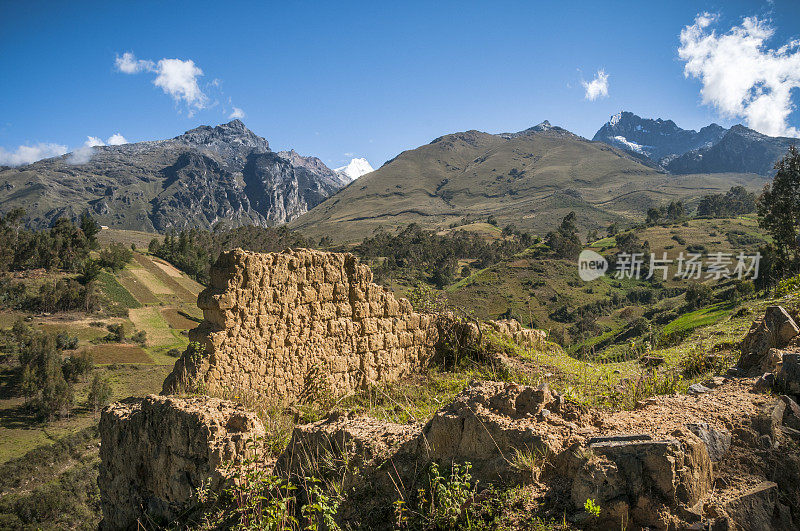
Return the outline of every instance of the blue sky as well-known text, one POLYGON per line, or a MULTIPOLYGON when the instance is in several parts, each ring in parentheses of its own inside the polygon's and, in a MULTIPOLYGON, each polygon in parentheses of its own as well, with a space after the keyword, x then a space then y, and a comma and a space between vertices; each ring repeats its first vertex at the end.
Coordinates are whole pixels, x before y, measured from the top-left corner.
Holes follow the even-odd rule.
MULTIPOLYGON (((800 36, 800 3, 792 1, 758 2, 393 2, 199 2, 0 2, 0 154, 47 142, 76 150, 91 136, 105 142, 117 132, 129 141, 169 138, 199 125, 227 122, 235 107, 242 110, 246 126, 269 140, 273 149, 291 149, 318 156, 331 167, 342 165, 352 157, 365 157, 376 167, 403 150, 419 146, 442 134, 470 129, 497 132, 522 130, 546 119, 589 138, 612 114, 624 109, 646 117, 672 118, 681 127, 696 129, 714 121, 726 126, 741 122, 797 133, 800 114, 792 108, 800 99, 799 80, 787 79, 773 92, 788 91, 782 101, 762 101, 757 108, 732 104, 726 91, 739 80, 737 50, 718 61, 701 60, 695 75, 685 76, 688 58, 679 56, 681 30, 696 23, 698 13, 719 14, 717 19, 699 25, 694 45, 713 30, 719 37, 742 25, 745 17, 759 17, 765 51, 777 71, 791 70, 800 56, 796 46, 778 50, 800 36), (601 69, 607 76, 607 96, 600 89, 591 101, 582 81, 591 82, 601 69), (115 61, 128 51, 136 57, 125 74, 115 61), (703 101, 704 75, 712 93, 703 101), (171 71, 161 59, 179 59, 171 71), (163 74, 160 87, 153 84, 163 74)), ((757 31, 750 27, 749 33, 723 41, 712 40, 715 50, 745 45, 757 31)))

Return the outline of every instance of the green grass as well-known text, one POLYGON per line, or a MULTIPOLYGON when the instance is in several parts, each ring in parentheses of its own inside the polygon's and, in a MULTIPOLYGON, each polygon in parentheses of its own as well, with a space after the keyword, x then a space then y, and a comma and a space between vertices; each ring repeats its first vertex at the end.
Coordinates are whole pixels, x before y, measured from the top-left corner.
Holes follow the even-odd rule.
POLYGON ((711 306, 693 311, 682 315, 666 325, 662 330, 662 334, 682 333, 693 330, 697 328, 714 324, 731 314, 736 305, 728 303, 718 303, 711 306))
POLYGON ((127 289, 121 285, 115 276, 103 270, 98 276, 98 281, 103 292, 114 302, 128 309, 137 308, 142 306, 127 289))

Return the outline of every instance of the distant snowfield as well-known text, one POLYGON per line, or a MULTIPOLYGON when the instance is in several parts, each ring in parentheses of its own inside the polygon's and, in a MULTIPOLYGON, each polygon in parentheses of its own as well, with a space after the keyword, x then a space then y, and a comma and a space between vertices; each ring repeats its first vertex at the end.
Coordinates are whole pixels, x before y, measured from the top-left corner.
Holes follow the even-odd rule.
POLYGON ((348 165, 334 169, 336 172, 346 176, 352 181, 375 170, 365 158, 353 158, 348 165))

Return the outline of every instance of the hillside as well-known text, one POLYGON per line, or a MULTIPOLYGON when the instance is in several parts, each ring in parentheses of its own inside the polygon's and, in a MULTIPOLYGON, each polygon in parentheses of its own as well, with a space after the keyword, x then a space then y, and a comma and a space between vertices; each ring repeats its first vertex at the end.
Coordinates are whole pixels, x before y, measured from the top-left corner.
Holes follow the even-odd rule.
POLYGON ((672 176, 646 165, 629 153, 600 142, 590 142, 563 129, 545 123, 524 132, 499 135, 470 131, 443 136, 426 145, 402 153, 375 171, 364 176, 291 223, 290 227, 314 237, 329 236, 336 241, 354 241, 369 235, 378 227, 391 228, 415 222, 427 228, 445 228, 467 216, 484 219, 494 215, 502 227, 507 224, 541 233, 550 229, 570 210, 576 211, 580 228, 587 229, 606 227, 612 221, 629 222, 640 219, 648 208, 680 199, 688 202, 704 194, 727 190, 737 183, 754 189, 762 186, 764 178, 745 174, 690 175, 672 176))
MULTIPOLYGON (((609 274, 589 283, 580 280, 576 261, 555 259, 537 253, 533 247, 512 258, 473 272, 445 288, 444 292, 450 303, 474 313, 478 318, 495 319, 501 316, 513 316, 524 324, 551 331, 565 347, 578 347, 584 339, 594 341, 606 334, 610 338, 644 315, 658 325, 665 325, 682 314, 684 301, 683 293, 690 283, 685 279, 668 277, 666 281, 652 282, 642 279, 616 279, 609 274)), ((731 253, 739 252, 754 253, 765 240, 754 219, 743 217, 734 219, 695 219, 680 223, 638 228, 632 232, 641 244, 647 243, 650 251, 660 258, 664 252, 668 258, 675 259, 680 253, 699 252, 708 256, 716 252, 731 253)), ((610 237, 592 243, 589 248, 607 255, 618 253, 616 238, 610 237)), ((731 285, 724 283, 713 287, 722 292, 731 285)))
POLYGON ((318 158, 301 156, 293 151, 273 153, 267 141, 246 128, 240 120, 215 127, 201 126, 172 139, 110 146, 85 147, 73 153, 16 168, 0 169, 0 211, 7 212, 18 206, 26 209, 28 225, 38 227, 48 226, 59 217, 75 218, 86 209, 102 224, 110 227, 152 232, 193 227, 210 228, 216 224, 270 226, 292 220, 334 193, 350 180, 328 168, 318 158))

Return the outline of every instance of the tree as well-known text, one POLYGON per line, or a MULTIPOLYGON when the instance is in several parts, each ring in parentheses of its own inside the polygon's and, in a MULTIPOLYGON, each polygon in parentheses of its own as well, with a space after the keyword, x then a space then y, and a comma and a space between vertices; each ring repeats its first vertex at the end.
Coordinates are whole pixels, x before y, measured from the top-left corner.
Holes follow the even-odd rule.
POLYGON ((711 302, 713 295, 711 287, 705 284, 694 282, 688 287, 685 295, 686 301, 690 308, 699 308, 711 302))
POLYGON ((133 253, 128 247, 116 242, 112 242, 109 246, 101 251, 99 256, 101 265, 113 271, 118 271, 124 268, 125 264, 131 261, 133 257, 133 253))
POLYGON ((776 250, 781 260, 789 266, 791 270, 796 270, 798 262, 798 229, 800 225, 800 152, 792 145, 785 156, 775 164, 776 173, 771 186, 767 184, 757 202, 759 225, 763 228, 772 236, 776 250))
POLYGON ((102 229, 99 225, 90 215, 87 210, 80 215, 80 228, 89 243, 91 248, 97 248, 96 234, 102 229))
POLYGON ((113 393, 111 385, 108 379, 101 377, 100 374, 95 374, 90 386, 88 397, 88 401, 89 405, 96 414, 99 410, 109 403, 113 393))
POLYGON ((580 251, 582 246, 578 233, 578 229, 575 223, 576 215, 573 210, 563 218, 560 225, 556 231, 552 231, 547 234, 546 239, 547 244, 557 257, 562 258, 576 258, 580 251))
POLYGON ((148 245, 148 252, 153 255, 157 254, 161 246, 161 244, 157 238, 152 238, 148 245))
POLYGON ((655 208, 650 208, 647 212, 647 217, 646 222, 648 225, 652 225, 657 224, 661 216, 661 212, 655 208))
POLYGON ((685 210, 682 201, 671 201, 667 208, 667 216, 671 221, 675 221, 680 219, 685 216, 685 210))

